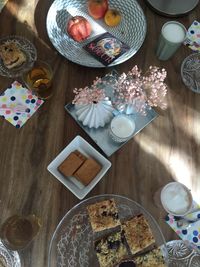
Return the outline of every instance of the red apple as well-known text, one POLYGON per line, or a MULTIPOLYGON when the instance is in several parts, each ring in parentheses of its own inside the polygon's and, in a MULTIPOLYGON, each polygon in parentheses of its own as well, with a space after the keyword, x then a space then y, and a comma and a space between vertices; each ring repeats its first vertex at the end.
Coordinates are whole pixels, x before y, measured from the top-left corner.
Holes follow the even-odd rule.
POLYGON ((91 32, 91 26, 90 24, 84 17, 80 16, 76 16, 71 18, 70 19, 67 24, 67 32, 75 41, 80 42, 84 40, 90 36, 91 32))
POLYGON ((88 11, 91 16, 95 19, 99 19, 104 17, 105 14, 108 9, 108 0, 88 0, 88 11))

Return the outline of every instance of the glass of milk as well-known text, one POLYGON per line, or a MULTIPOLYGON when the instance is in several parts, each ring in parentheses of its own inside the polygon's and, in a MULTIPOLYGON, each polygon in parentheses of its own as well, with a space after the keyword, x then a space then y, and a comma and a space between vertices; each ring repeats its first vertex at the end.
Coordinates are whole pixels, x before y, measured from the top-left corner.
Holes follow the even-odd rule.
POLYGON ((192 195, 190 191, 186 186, 181 183, 177 182, 171 182, 166 185, 162 188, 160 198, 161 196, 161 202, 164 209, 169 213, 175 216, 184 216, 191 212, 192 212, 193 206, 193 200, 192 195))
POLYGON ((119 143, 127 141, 134 133, 135 129, 135 124, 133 119, 129 116, 122 114, 115 116, 112 120, 110 124, 110 128, 109 133, 111 137, 115 142, 119 142, 119 143))
POLYGON ((166 60, 170 59, 181 45, 182 43, 185 39, 187 30, 186 29, 183 24, 180 23, 176 21, 170 21, 166 23, 165 23, 162 27, 156 52, 156 56, 161 60, 166 60))

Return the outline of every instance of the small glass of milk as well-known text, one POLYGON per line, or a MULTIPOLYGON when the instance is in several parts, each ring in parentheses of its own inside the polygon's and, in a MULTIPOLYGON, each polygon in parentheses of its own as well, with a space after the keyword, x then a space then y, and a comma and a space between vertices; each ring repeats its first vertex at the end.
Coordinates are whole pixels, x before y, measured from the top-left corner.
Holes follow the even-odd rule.
POLYGON ((183 24, 180 23, 176 21, 169 21, 162 26, 161 33, 159 39, 158 46, 157 44, 156 56, 161 60, 166 60, 170 59, 181 45, 182 43, 185 39, 187 30, 186 29, 183 24))
POLYGON ((181 183, 177 182, 171 182, 166 185, 162 188, 160 198, 161 196, 161 202, 164 209, 169 213, 175 216, 184 216, 191 212, 193 207, 193 200, 192 195, 190 191, 186 186, 181 183))
POLYGON ((135 124, 133 119, 129 116, 122 114, 115 116, 112 120, 110 124, 110 128, 109 133, 111 137, 115 142, 119 142, 119 143, 127 141, 134 133, 135 129, 135 124))

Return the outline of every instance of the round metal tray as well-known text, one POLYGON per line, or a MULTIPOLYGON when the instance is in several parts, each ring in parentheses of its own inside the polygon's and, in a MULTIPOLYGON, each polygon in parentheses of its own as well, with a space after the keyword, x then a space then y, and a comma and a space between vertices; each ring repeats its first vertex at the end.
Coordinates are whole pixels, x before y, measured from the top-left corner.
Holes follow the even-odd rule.
POLYGON ((174 17, 182 16, 188 13, 196 7, 199 2, 199 0, 185 0, 187 1, 179 0, 146 0, 150 7, 158 13, 165 16, 174 17))
POLYGON ((55 0, 48 11, 46 25, 49 38, 57 51, 69 60, 78 64, 90 67, 105 67, 104 65, 85 51, 82 47, 101 34, 105 32, 109 32, 122 41, 127 44, 130 48, 127 52, 110 64, 109 66, 113 66, 121 63, 132 57, 140 48, 146 36, 146 20, 143 12, 136 0, 126 0, 126 2, 119 0, 109 0, 109 8, 114 8, 120 11, 122 15, 121 23, 115 27, 110 27, 105 24, 103 20, 94 20, 88 13, 87 8, 87 4, 85 0, 55 0), (88 39, 80 43, 73 40, 66 32, 66 25, 69 19, 76 14, 85 17, 90 23, 92 27, 92 34, 88 39))

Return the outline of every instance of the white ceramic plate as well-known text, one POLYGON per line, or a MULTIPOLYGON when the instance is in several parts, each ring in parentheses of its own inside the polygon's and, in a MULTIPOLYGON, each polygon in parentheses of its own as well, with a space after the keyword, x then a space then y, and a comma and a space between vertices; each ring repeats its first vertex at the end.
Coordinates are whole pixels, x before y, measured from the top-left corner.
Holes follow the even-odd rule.
POLYGON ((77 198, 82 199, 89 193, 105 174, 111 166, 111 162, 109 161, 80 136, 76 136, 60 154, 49 164, 47 168, 49 172, 53 175, 71 191, 77 198), (57 169, 60 164, 65 160, 70 153, 74 151, 74 150, 78 150, 82 153, 87 157, 91 157, 101 164, 102 165, 102 169, 101 170, 95 178, 86 186, 84 186, 74 178, 72 177, 66 177, 61 174, 57 169))

